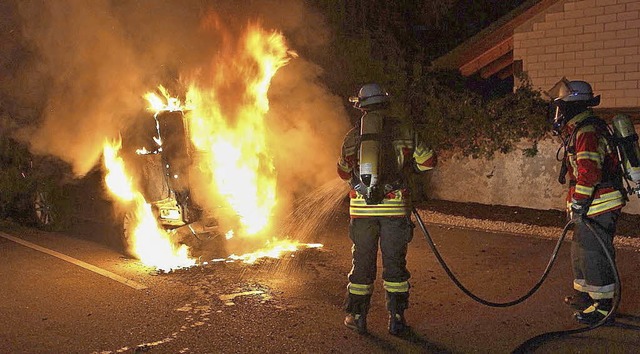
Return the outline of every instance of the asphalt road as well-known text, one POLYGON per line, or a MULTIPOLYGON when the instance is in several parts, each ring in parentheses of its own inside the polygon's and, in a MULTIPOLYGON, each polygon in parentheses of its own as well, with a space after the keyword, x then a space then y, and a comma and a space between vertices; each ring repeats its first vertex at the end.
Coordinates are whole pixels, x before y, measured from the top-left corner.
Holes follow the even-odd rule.
MULTIPOLYGON (((347 236, 348 217, 342 213, 310 241, 324 243, 324 248, 301 251, 284 259, 263 261, 253 265, 238 263, 217 263, 160 274, 123 255, 108 242, 100 242, 100 235, 106 230, 97 226, 92 238, 75 234, 51 233, 5 224, 0 231, 0 353, 124 353, 141 352, 172 353, 392 353, 475 352, 508 353, 542 333, 580 327, 571 319, 571 312, 561 301, 571 288, 568 243, 562 247, 556 265, 540 290, 524 303, 508 308, 491 308, 474 302, 455 287, 438 264, 418 228, 409 249, 409 267, 412 274, 411 307, 406 314, 413 331, 401 339, 386 332, 386 316, 381 280, 377 281, 369 321, 370 335, 360 336, 342 326, 342 306, 346 289, 346 276, 350 268, 350 242, 347 236), (73 258, 65 260, 14 241, 12 236, 73 258), (79 265, 93 265, 104 272, 100 274, 79 265)), ((540 277, 556 241, 503 234, 479 232, 427 224, 443 256, 465 285, 480 296, 492 301, 509 301, 525 293, 540 277)), ((640 353, 640 278, 640 252, 620 249, 617 254, 623 289, 619 318, 614 326, 600 328, 586 333, 539 341, 525 348, 538 353, 576 352, 587 353, 640 353)))

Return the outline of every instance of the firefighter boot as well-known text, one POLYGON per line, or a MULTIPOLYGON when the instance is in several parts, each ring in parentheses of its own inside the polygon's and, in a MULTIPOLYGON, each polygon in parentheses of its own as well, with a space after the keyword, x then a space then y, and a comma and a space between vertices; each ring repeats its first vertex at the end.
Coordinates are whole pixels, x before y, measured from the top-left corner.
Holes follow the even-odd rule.
POLYGON ((565 303, 575 310, 579 311, 583 311, 592 305, 594 301, 588 293, 579 291, 575 289, 573 294, 565 297, 564 300, 565 303))
MULTIPOLYGON (((591 326, 595 325, 605 318, 608 315, 612 308, 612 299, 599 299, 594 301, 592 305, 585 309, 574 314, 574 318, 577 322, 591 326)), ((613 314, 609 318, 604 324, 612 324, 614 321, 613 314)))
POLYGON ((344 324, 347 328, 354 330, 360 334, 364 334, 367 333, 366 314, 354 314, 350 313, 345 317, 344 324))
POLYGON ((388 330, 390 334, 395 335, 400 335, 407 331, 409 327, 407 326, 404 315, 404 311, 408 306, 408 292, 404 292, 398 293, 386 292, 387 302, 387 308, 389 312, 389 319, 388 330))
POLYGON ((407 327, 403 312, 390 312, 389 317, 389 322, 388 329, 390 334, 395 335, 401 335, 409 328, 407 327))
POLYGON ((349 293, 347 297, 346 311, 348 313, 344 320, 344 325, 350 329, 357 331, 359 334, 363 334, 367 333, 367 326, 366 319, 369 307, 371 295, 358 295, 349 293))

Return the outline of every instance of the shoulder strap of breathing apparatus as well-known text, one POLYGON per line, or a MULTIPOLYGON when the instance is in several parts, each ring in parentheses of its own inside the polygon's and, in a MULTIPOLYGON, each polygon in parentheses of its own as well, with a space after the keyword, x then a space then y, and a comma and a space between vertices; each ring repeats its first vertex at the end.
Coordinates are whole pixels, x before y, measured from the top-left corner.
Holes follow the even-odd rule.
POLYGON ((577 134, 582 128, 588 125, 593 125, 600 128, 600 131, 608 132, 604 135, 607 139, 607 142, 610 143, 610 139, 606 135, 611 135, 608 127, 606 123, 600 119, 594 116, 589 116, 577 124, 570 135, 564 140, 560 148, 563 149, 563 155, 561 168, 560 173, 558 179, 559 183, 564 184, 566 183, 566 175, 568 172, 568 154, 570 153, 575 154, 575 146, 577 134))

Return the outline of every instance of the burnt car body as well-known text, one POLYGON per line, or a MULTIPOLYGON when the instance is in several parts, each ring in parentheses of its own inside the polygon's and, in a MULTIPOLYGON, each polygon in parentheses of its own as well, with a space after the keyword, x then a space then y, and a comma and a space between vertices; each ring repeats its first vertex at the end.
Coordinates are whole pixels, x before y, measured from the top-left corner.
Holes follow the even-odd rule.
MULTIPOLYGON (((148 119, 136 131, 137 138, 132 139, 128 144, 123 144, 123 148, 128 149, 129 161, 133 161, 134 169, 144 198, 150 205, 159 225, 166 230, 172 232, 179 238, 187 238, 192 236, 199 240, 212 238, 217 235, 217 224, 215 219, 207 214, 192 198, 191 177, 193 171, 195 152, 190 140, 184 111, 161 111, 154 115, 152 120, 148 119)), ((124 231, 126 239, 130 237, 132 216, 126 212, 124 222, 124 231)))

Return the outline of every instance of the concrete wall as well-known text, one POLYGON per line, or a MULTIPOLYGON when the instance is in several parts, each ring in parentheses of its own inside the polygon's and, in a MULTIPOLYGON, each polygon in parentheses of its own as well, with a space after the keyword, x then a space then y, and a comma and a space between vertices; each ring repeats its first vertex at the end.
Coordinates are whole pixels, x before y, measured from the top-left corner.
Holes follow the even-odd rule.
MULTIPOLYGON (((534 157, 525 157, 520 150, 507 154, 497 154, 493 160, 486 160, 454 157, 440 158, 437 167, 431 172, 427 195, 433 198, 438 199, 462 202, 474 202, 484 204, 514 206, 545 210, 553 209, 564 210, 565 199, 568 186, 557 183, 560 165, 555 156, 560 143, 556 138, 550 138, 538 143, 539 153, 534 157)), ((635 196, 630 196, 630 201, 624 209, 625 213, 640 214, 640 199, 635 196)), ((523 148, 531 145, 522 144, 523 148)))
POLYGON ((516 29, 514 35, 514 60, 522 60, 523 70, 528 73, 534 86, 544 91, 550 89, 563 75, 572 80, 585 80, 592 84, 595 93, 602 96, 601 108, 624 107, 640 107, 640 0, 591 0, 575 1, 561 0, 531 20, 516 29))

